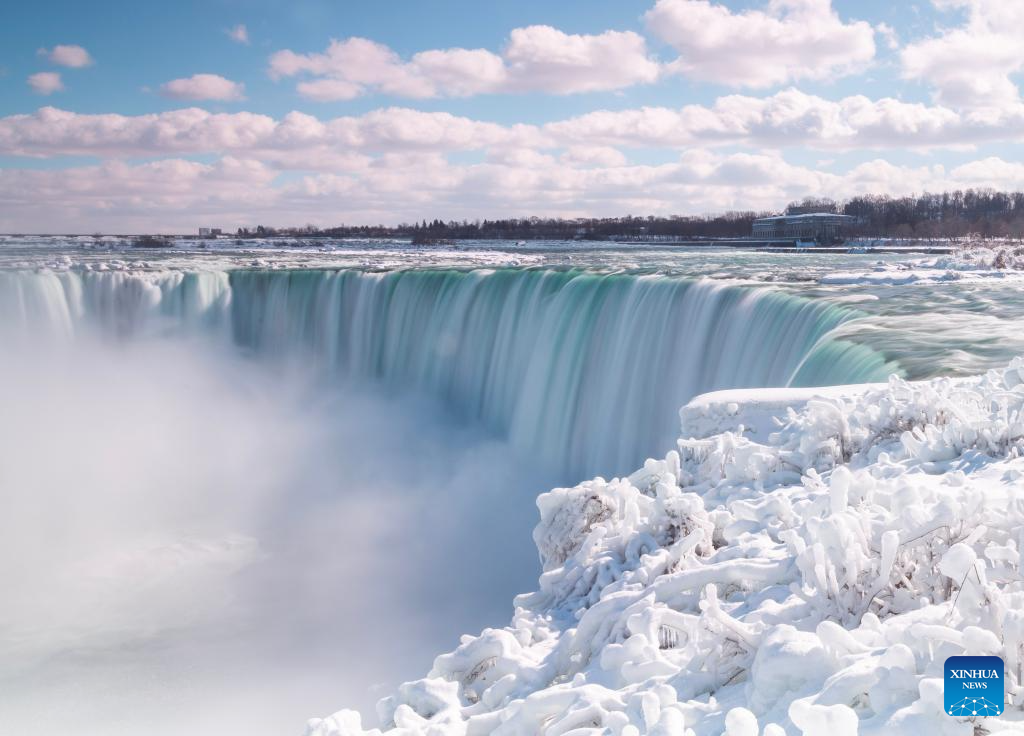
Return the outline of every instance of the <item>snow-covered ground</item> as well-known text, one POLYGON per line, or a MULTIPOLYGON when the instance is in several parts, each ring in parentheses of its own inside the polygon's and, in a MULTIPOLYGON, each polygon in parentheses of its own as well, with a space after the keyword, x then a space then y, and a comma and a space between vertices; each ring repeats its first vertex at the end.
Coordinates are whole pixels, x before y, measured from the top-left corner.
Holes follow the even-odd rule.
MULTIPOLYGON (((540 522, 533 533, 544 567, 536 592, 517 597, 511 625, 464 637, 456 650, 438 657, 426 678, 404 684, 377 706, 384 730, 399 734, 597 735, 682 734, 744 736, 888 734, 967 735, 1024 732, 1022 673, 1024 646, 1024 580, 1020 571, 1024 538, 1024 359, 979 377, 826 389, 721 392, 699 397, 683 409, 679 449, 619 480, 596 479, 539 496, 540 522), (1002 718, 953 717, 942 712, 942 666, 947 656, 1002 655, 1006 663, 1007 710, 1002 718)), ((307 736, 346 736, 365 733, 355 711, 310 721, 307 736)))

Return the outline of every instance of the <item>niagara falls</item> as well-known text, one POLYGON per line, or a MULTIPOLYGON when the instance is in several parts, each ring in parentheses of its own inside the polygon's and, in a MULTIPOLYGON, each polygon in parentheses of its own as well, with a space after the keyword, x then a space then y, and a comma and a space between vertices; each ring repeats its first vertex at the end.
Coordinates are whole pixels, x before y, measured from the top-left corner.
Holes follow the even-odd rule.
MULTIPOLYGON (((884 583, 879 564, 916 566, 965 534, 966 515, 993 514, 967 491, 995 472, 956 470, 969 446, 1014 458, 1018 342, 1011 325, 1024 310, 1015 273, 992 267, 985 250, 954 256, 839 254, 801 256, 630 244, 472 242, 429 250, 391 242, 310 245, 287 239, 223 243, 180 239, 171 249, 142 253, 126 239, 5 237, 0 255, 0 313, 9 357, 4 366, 5 503, 5 575, 14 605, 5 613, 5 668, 12 697, 0 712, 14 723, 40 722, 41 701, 59 699, 54 720, 72 715, 117 734, 116 702, 129 695, 146 712, 170 701, 184 711, 152 732, 180 733, 230 727, 237 717, 221 707, 261 687, 275 690, 259 720, 285 730, 271 715, 341 690, 354 708, 374 712, 373 679, 410 679, 410 721, 425 707, 482 709, 489 682, 521 683, 520 701, 551 667, 578 668, 580 625, 597 615, 589 659, 623 688, 645 695, 653 673, 683 678, 694 657, 724 656, 715 637, 736 637, 732 656, 713 665, 729 679, 756 666, 763 626, 728 617, 712 592, 717 575, 748 606, 753 621, 771 620, 795 584, 804 619, 853 623, 890 607, 919 605, 909 589, 884 583), (412 679, 430 668, 433 644, 474 628, 484 632, 433 663, 436 682, 412 679), (909 480, 916 462, 941 484, 927 493, 909 480), (869 527, 852 508, 881 493, 869 527), (999 301, 998 317, 970 305, 999 301), (503 629, 514 596, 518 623, 503 629), (904 550, 906 529, 924 536, 904 550)), ((565 705, 556 705, 513 708, 514 727, 532 733, 565 705)), ((811 644, 838 668, 827 642, 789 641, 780 622, 779 656, 811 644)), ((311 734, 360 732, 348 716, 315 722, 311 734)), ((937 573, 919 595, 950 596, 937 573)), ((1014 522, 1012 512, 990 531, 979 516, 979 541, 1014 522)), ((707 673, 687 687, 710 688, 707 673)))
POLYGON ((1016 0, 632 0, 180 2, 10 2, 0 20, 0 736, 1012 736, 1024 732, 1024 80, 1024 3, 1016 0))

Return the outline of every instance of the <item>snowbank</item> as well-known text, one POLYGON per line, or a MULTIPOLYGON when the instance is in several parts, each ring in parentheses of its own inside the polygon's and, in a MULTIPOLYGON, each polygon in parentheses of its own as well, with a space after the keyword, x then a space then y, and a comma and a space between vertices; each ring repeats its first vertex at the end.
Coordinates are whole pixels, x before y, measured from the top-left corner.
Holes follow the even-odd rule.
MULTIPOLYGON (((1023 731, 1024 589, 1020 553, 1024 540, 1024 359, 977 378, 825 389, 725 392, 700 397, 682 410, 683 436, 677 450, 622 479, 595 479, 539 497, 540 520, 534 535, 544 568, 537 592, 517 597, 511 625, 464 637, 457 650, 437 658, 427 678, 406 684, 378 705, 384 730, 397 734, 583 735, 696 734, 743 736, 887 734, 963 735, 1023 731), (956 718, 942 713, 942 664, 949 655, 994 653, 1005 658, 1008 709, 1001 719, 956 718)), ((366 733, 356 712, 310 721, 306 736, 347 736, 366 733)))
POLYGON ((870 271, 837 271, 821 277, 820 283, 831 285, 850 285, 857 284, 880 285, 905 285, 922 283, 963 282, 981 282, 993 280, 1021 279, 1024 273, 1024 247, 1020 243, 997 242, 989 246, 973 244, 953 253, 933 258, 893 263, 879 260, 870 271))

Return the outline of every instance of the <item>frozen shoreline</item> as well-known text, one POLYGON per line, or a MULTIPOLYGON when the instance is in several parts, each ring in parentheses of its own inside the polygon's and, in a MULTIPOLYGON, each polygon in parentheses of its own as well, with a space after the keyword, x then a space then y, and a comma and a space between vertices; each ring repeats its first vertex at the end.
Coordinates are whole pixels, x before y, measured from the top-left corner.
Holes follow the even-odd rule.
MULTIPOLYGON (((382 723, 397 734, 681 734, 745 736, 789 734, 972 734, 981 720, 943 714, 941 666, 947 656, 997 654, 1006 659, 1006 715, 982 721, 988 733, 1022 732, 1021 652, 1024 645, 1024 598, 1019 551, 1024 541, 1024 459, 1024 361, 978 377, 812 389, 723 391, 698 397, 683 409, 680 449, 622 479, 595 479, 539 497, 541 520, 533 534, 545 567, 536 592, 518 597, 511 626, 465 637, 457 650, 437 658, 427 678, 403 685, 378 706, 382 723)), ((364 734, 358 714, 343 711, 309 723, 308 736, 364 734)))

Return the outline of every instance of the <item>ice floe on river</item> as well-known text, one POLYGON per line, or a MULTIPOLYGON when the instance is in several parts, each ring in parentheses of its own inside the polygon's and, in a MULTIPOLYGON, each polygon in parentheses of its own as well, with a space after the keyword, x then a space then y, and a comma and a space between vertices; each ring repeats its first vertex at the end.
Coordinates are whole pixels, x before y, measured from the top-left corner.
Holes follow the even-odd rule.
POLYGON ((1024 246, 1003 243, 993 247, 971 246, 959 251, 933 258, 913 260, 908 262, 878 261, 870 271, 836 271, 823 275, 819 283, 831 285, 908 285, 921 283, 964 282, 982 282, 991 280, 1024 279, 1024 246))
MULTIPOLYGON (((1024 581, 1020 569, 1024 534, 1024 359, 979 377, 818 389, 726 391, 699 397, 683 409, 679 448, 622 479, 595 479, 539 496, 540 521, 533 534, 544 568, 535 592, 517 597, 511 625, 464 637, 457 649, 438 657, 426 678, 404 684, 377 706, 383 729, 396 734, 575 734, 680 734, 744 736, 887 734, 967 735, 1024 731, 1024 581), (951 717, 942 711, 942 666, 948 655, 1000 655, 1006 660, 1006 714, 1000 718, 951 717)), ((308 723, 307 736, 346 736, 366 733, 356 712, 343 711, 308 723)))

